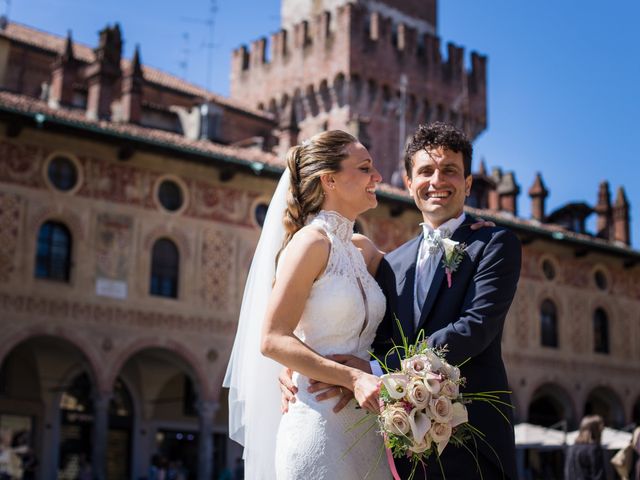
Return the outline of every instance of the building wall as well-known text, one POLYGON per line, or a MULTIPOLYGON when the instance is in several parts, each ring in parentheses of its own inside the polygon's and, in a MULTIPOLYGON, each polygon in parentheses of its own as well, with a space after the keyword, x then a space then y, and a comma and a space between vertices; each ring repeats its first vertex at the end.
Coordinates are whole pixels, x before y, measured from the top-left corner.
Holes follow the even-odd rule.
MULTIPOLYGON (((127 381, 139 407, 136 420, 147 433, 135 442, 145 453, 138 461, 136 478, 144 473, 155 444, 154 432, 162 428, 199 429, 197 413, 188 418, 181 414, 181 392, 171 393, 186 375, 194 383, 198 402, 208 402, 217 410, 221 400, 221 385, 232 343, 244 283, 260 229, 253 219, 255 203, 267 201, 276 183, 239 174, 227 183, 220 182, 216 169, 186 163, 167 156, 136 153, 128 162, 117 161, 117 150, 109 145, 43 131, 26 129, 16 138, 0 139, 0 226, 0 362, 19 372, 25 364, 20 358, 31 357, 37 385, 24 385, 20 375, 7 373, 4 392, 0 393, 0 411, 5 414, 36 416, 38 455, 44 467, 54 472, 61 443, 55 432, 60 430, 59 411, 60 389, 81 371, 88 371, 96 391, 111 395, 117 377, 127 381), (60 221, 70 229, 73 238, 72 269, 69 283, 34 278, 37 231, 48 220, 60 221), (180 253, 179 293, 176 300, 149 295, 150 254, 154 241, 166 237, 175 242, 180 253), (78 164, 81 175, 78 187, 69 193, 58 192, 48 183, 46 172, 49 158, 63 154, 78 164), (188 193, 183 211, 174 214, 166 212, 154 200, 158 182, 166 178, 175 179, 188 193), (97 292, 98 280, 119 286, 112 295, 126 285, 126 298, 113 298, 97 292)), ((218 417, 213 429, 226 433, 227 417, 218 417)))
POLYGON ((567 403, 560 410, 573 428, 586 412, 588 402, 599 396, 597 391, 605 391, 611 402, 608 424, 622 427, 630 423, 640 421, 634 409, 640 407, 640 383, 634 380, 640 377, 640 315, 637 310, 640 303, 640 275, 637 268, 626 268, 621 260, 593 252, 577 258, 574 249, 548 242, 535 242, 524 247, 523 267, 516 298, 509 315, 504 338, 504 356, 517 402, 516 418, 520 421, 528 421, 532 402, 542 396, 560 404, 567 403), (557 307, 558 348, 543 346, 541 342, 541 304, 548 299, 557 307), (598 307, 606 312, 609 323, 609 354, 594 353, 593 314, 598 307), (551 261, 557 276, 551 280, 544 277, 542 264, 551 261), (595 280, 595 272, 602 272, 607 280, 606 289, 599 288, 595 280))

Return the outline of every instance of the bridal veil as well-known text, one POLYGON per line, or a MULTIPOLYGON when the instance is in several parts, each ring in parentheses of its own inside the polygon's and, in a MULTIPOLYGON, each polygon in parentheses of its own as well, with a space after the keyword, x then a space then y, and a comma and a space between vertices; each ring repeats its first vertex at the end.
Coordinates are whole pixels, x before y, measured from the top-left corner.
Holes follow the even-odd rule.
POLYGON ((260 354, 260 341, 263 322, 275 274, 275 259, 284 239, 283 219, 290 182, 290 170, 286 169, 282 175, 269 206, 259 241, 251 265, 244 292, 236 336, 223 385, 229 388, 229 437, 244 446, 245 477, 254 480, 271 480, 275 478, 275 468, 274 461, 277 430, 281 416, 279 384, 277 378, 283 366, 260 354))

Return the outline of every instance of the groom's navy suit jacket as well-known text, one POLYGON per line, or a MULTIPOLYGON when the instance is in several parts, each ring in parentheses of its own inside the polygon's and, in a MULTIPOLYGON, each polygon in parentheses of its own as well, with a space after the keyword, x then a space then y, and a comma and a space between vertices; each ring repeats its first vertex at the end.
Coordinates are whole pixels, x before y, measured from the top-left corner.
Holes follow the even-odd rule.
MULTIPOLYGON (((376 277, 387 298, 387 311, 377 333, 374 349, 377 356, 384 355, 395 344, 402 345, 400 333, 393 316, 399 319, 405 333, 413 343, 419 330, 423 329, 431 346, 448 346, 446 358, 453 365, 463 364, 460 375, 466 377, 466 385, 461 391, 471 393, 510 389, 501 354, 501 340, 505 318, 515 294, 521 268, 521 245, 514 233, 501 227, 484 227, 474 231, 469 227, 478 220, 467 215, 463 224, 454 232, 452 239, 467 244, 466 252, 458 268, 452 275, 452 286, 448 287, 443 265, 439 264, 423 305, 417 331, 414 325, 414 289, 417 254, 422 236, 412 239, 384 257, 378 270, 376 277)), ((516 480, 515 448, 511 407, 500 407, 510 424, 490 405, 476 400, 468 406, 469 422, 485 435, 485 442, 469 443, 470 447, 483 462, 489 462, 508 479, 516 480)), ((476 463, 472 455, 462 448, 456 448, 449 443, 441 457, 447 480, 478 478, 476 463)), ((427 466, 427 478, 440 475, 440 468, 432 454, 427 466)), ((388 358, 387 366, 399 368, 398 358, 388 358)), ((407 463, 400 461, 397 468, 407 477, 407 463)), ((501 399, 511 404, 509 395, 504 394, 501 399)), ((418 467, 415 478, 420 478, 422 468, 418 467)), ((484 473, 485 480, 493 480, 492 476, 484 473)))

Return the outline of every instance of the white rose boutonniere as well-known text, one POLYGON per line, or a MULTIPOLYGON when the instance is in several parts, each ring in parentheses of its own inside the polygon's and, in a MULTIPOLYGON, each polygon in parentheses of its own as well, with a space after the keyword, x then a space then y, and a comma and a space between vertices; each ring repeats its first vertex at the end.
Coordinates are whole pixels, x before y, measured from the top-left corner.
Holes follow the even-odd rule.
POLYGON ((443 238, 441 241, 441 245, 443 252, 443 257, 442 261, 447 278, 448 287, 451 288, 452 284, 452 273, 456 271, 464 256, 466 245, 463 243, 457 242, 448 238, 443 238))

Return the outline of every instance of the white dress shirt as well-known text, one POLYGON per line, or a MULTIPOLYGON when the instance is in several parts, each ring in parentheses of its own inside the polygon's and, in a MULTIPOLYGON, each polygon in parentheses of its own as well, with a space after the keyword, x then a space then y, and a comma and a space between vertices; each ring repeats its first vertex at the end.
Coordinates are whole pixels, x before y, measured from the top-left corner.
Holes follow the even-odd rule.
POLYGON ((459 217, 450 219, 435 229, 425 223, 421 223, 423 230, 423 237, 418 252, 416 263, 416 268, 414 286, 414 327, 417 329, 420 318, 423 305, 439 264, 442 257, 442 250, 438 249, 435 253, 430 253, 429 242, 425 241, 426 237, 435 235, 436 237, 449 238, 464 221, 466 216, 464 212, 459 217))

